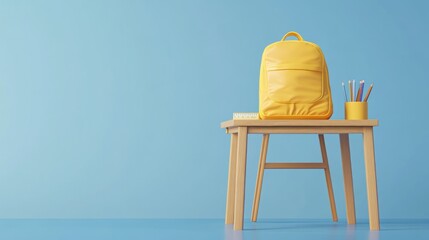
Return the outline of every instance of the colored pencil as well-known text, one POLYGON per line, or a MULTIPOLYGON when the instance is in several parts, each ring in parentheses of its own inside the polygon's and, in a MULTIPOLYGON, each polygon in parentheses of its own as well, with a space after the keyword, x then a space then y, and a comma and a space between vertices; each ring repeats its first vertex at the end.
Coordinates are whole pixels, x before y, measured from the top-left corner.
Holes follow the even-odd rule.
POLYGON ((353 102, 353 95, 352 82, 350 79, 348 83, 349 83, 350 98, 350 102, 353 102))
POLYGON ((362 99, 364 92, 364 90, 365 80, 362 80, 361 88, 361 92, 359 101, 363 102, 362 101, 362 99))
POLYGON ((373 84, 371 84, 365 97, 364 102, 367 102, 368 99, 373 87, 373 84))
POLYGON ((352 80, 353 86, 353 94, 352 95, 353 101, 355 101, 356 89, 356 81, 354 80, 352 80))
POLYGON ((363 88, 362 90, 364 80, 361 80, 359 83, 359 87, 356 97, 356 101, 359 102, 361 101, 362 96, 363 92, 362 94, 363 88))

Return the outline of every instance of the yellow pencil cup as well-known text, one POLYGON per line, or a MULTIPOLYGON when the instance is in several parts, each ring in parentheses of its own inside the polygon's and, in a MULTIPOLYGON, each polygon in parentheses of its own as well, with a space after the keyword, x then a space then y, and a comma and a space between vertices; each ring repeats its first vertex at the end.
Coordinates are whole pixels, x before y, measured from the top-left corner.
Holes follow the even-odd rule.
POLYGON ((346 102, 345 105, 345 119, 348 120, 361 120, 368 119, 368 102, 346 102))

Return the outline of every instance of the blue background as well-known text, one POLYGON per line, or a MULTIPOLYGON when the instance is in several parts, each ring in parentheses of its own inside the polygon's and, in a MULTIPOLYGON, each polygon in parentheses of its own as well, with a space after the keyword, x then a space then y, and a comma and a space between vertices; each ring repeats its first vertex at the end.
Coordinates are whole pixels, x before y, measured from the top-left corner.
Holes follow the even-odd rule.
MULTIPOLYGON (((329 66, 334 105, 334 120, 343 118, 342 81, 363 79, 376 84, 370 99, 370 117, 380 119, 380 125, 375 131, 376 154, 381 218, 423 218, 429 216, 428 162, 426 144, 428 135, 427 116, 429 36, 426 25, 429 20, 425 3, 398 1, 153 1, 1 1, 0 9, 0 218, 222 218, 224 214, 229 145, 229 138, 219 126, 221 121, 231 118, 233 112, 258 111, 258 85, 260 57, 265 46, 281 39, 284 33, 292 30, 300 32, 304 38, 321 46, 329 66)), ((268 170, 265 175, 260 212, 260 218, 329 218, 331 214, 322 170, 268 170)), ((268 161, 321 161, 316 135, 299 136, 274 136, 270 139, 268 161)), ((366 194, 361 135, 352 135, 351 139, 357 218, 367 218, 366 194)), ((326 138, 339 217, 345 219, 344 197, 338 136, 329 134, 326 138)), ((252 135, 249 139, 246 213, 249 217, 261 137, 252 135)))

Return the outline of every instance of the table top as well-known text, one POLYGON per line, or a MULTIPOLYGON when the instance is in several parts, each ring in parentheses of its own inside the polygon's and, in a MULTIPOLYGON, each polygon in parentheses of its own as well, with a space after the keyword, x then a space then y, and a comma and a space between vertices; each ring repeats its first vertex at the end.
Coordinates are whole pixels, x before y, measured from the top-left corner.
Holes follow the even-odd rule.
POLYGON ((221 123, 221 128, 242 127, 303 127, 307 126, 316 127, 369 127, 378 126, 378 119, 369 119, 367 120, 231 120, 225 121, 221 123))

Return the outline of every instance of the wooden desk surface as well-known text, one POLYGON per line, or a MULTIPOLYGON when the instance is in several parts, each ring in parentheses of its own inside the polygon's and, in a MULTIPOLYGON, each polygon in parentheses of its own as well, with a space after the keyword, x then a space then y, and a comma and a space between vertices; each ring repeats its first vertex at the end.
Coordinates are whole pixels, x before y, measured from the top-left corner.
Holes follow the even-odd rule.
POLYGON ((285 127, 301 127, 305 126, 318 127, 335 127, 339 126, 344 127, 369 127, 378 125, 378 120, 374 119, 369 119, 367 120, 231 120, 225 121, 221 123, 221 128, 240 127, 238 126, 245 127, 253 126, 262 127, 274 127, 278 126, 285 127))

